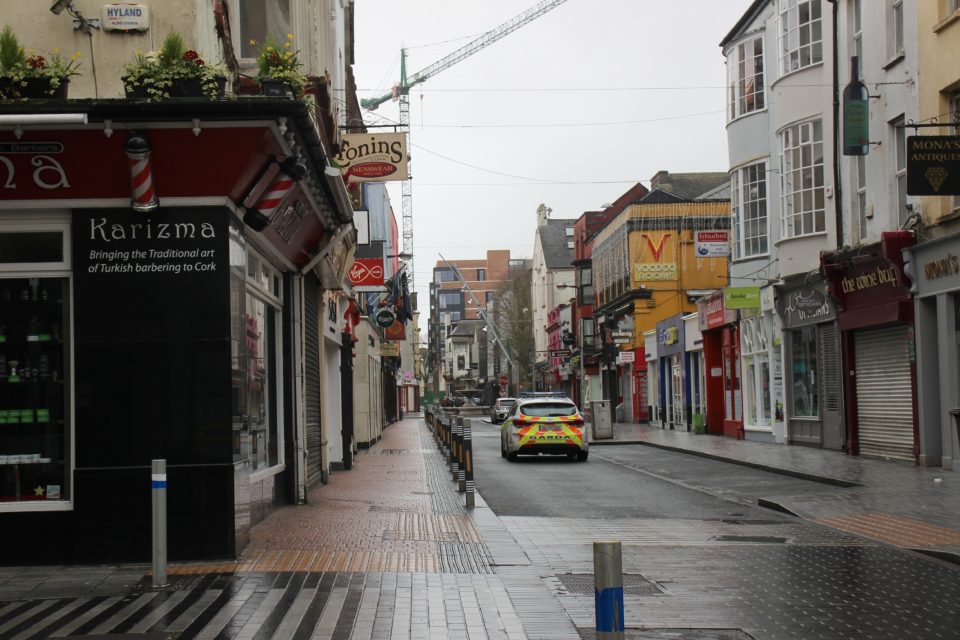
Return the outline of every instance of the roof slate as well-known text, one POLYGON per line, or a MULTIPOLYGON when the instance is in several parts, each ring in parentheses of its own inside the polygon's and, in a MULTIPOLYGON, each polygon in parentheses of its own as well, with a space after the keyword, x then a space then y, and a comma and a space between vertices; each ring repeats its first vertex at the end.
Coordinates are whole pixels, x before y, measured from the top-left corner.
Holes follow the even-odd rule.
POLYGON ((566 236, 566 228, 574 226, 576 219, 548 219, 547 224, 539 227, 538 231, 546 268, 550 270, 563 269, 573 269, 574 249, 568 246, 568 240, 572 240, 573 236, 566 236))

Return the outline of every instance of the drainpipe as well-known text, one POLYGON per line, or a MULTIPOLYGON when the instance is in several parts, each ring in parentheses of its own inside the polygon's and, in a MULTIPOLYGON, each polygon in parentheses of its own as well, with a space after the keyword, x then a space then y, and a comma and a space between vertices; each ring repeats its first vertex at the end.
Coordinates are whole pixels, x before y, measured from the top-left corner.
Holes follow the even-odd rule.
POLYGON ((832 6, 832 75, 833 109, 832 127, 833 139, 833 162, 834 194, 836 237, 836 248, 841 250, 844 245, 843 230, 843 213, 840 162, 840 134, 841 130, 839 125, 840 99, 838 55, 838 0, 828 0, 832 6))

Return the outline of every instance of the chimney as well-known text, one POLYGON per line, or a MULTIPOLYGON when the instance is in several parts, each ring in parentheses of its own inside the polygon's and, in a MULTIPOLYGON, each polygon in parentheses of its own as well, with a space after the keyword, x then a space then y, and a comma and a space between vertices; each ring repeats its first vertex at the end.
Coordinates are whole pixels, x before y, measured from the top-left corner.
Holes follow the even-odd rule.
POLYGON ((666 191, 670 191, 669 178, 669 171, 661 170, 656 173, 651 179, 651 191, 658 188, 666 191))
POLYGON ((540 204, 537 209, 537 227, 545 226, 552 210, 544 204, 540 204))

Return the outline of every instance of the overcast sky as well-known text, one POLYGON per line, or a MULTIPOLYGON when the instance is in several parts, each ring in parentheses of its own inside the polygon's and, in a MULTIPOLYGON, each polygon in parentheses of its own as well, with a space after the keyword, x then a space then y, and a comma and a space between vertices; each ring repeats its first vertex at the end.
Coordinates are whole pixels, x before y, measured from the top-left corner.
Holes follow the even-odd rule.
MULTIPOLYGON (((598 210, 638 182, 646 183, 657 172, 727 171, 724 107, 725 66, 719 45, 752 0, 568 0, 547 13, 411 90, 410 98, 413 241, 417 291, 424 311, 431 271, 442 255, 449 260, 484 258, 486 249, 509 249, 513 257, 532 257, 537 206, 542 202, 552 209, 551 217, 575 219, 587 210, 598 210)), ((408 47, 407 77, 537 4, 537 0, 356 0, 356 58, 354 68, 360 99, 384 95, 399 78, 399 49, 408 47)), ((399 122, 398 103, 387 102, 364 117, 368 123, 399 122)), ((390 183, 389 190, 398 225, 402 225, 401 183, 390 183)))

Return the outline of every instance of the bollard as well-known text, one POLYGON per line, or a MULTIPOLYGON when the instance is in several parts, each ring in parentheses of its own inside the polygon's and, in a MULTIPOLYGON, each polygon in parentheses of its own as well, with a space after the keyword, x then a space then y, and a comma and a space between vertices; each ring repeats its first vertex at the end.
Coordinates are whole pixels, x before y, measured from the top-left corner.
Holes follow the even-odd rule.
POLYGON ((469 420, 458 416, 458 427, 460 432, 458 446, 458 474, 457 478, 458 486, 458 492, 462 493, 466 491, 465 482, 465 469, 466 465, 465 456, 465 441, 467 425, 469 420))
POLYGON ((593 541, 595 595, 596 640, 624 640, 624 613, 621 541, 593 541))
POLYGON ((167 479, 165 459, 153 459, 152 464, 151 483, 152 489, 152 559, 153 587, 162 587, 167 585, 167 520, 166 501, 167 479))
POLYGON ((462 419, 458 417, 453 417, 451 422, 453 439, 452 440, 452 453, 451 457, 452 465, 451 464, 452 480, 458 482, 461 457, 460 440, 462 433, 462 419))
POLYGON ((465 473, 464 477, 465 495, 465 504, 466 508, 471 509, 475 507, 475 497, 474 493, 475 489, 472 461, 472 426, 470 418, 464 421, 463 441, 464 447, 464 467, 465 473))

